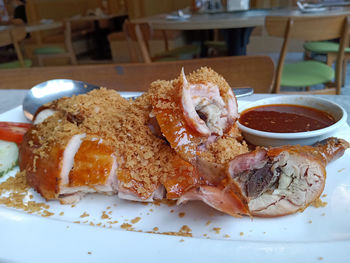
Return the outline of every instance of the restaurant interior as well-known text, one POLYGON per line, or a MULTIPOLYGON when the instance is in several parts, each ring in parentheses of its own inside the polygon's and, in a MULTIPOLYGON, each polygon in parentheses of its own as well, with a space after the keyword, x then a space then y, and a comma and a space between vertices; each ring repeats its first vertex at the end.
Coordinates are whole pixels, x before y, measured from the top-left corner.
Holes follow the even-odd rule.
MULTIPOLYGON (((269 88, 254 91, 260 93, 300 92, 328 94, 350 94, 346 85, 348 41, 345 27, 343 21, 339 23, 328 21, 326 17, 329 12, 331 16, 343 15, 345 18, 349 11, 347 2, 331 1, 296 1, 278 0, 226 1, 210 0, 86 0, 1 0, 1 27, 0 68, 6 76, 7 69, 34 68, 52 68, 72 66, 79 68, 84 65, 143 64, 171 62, 184 63, 189 60, 212 59, 227 57, 247 56, 253 58, 257 56, 265 56, 273 61, 274 71, 269 88), (303 19, 310 20, 310 28, 304 25, 303 19), (319 77, 316 72, 323 72, 319 77), (322 7, 316 5, 323 2, 322 7), (288 23, 294 24, 292 29, 288 23), (321 27, 322 22, 326 28, 321 27), (315 21, 313 26, 311 20, 315 21)), ((58 74, 56 78, 65 77, 58 74)), ((94 83, 100 85, 105 83, 94 83)))
POLYGON ((350 82, 350 1, 332 0, 0 0, 0 262, 107 262, 111 261, 136 262, 243 262, 349 262, 350 234, 350 82))

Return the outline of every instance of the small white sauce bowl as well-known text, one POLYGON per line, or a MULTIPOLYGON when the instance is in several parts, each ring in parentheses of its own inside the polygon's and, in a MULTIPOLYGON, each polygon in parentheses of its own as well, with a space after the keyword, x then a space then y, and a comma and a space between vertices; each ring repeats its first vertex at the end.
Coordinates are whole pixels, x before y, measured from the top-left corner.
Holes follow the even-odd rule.
POLYGON ((238 121, 238 126, 242 132, 245 139, 253 145, 266 146, 296 145, 298 144, 303 145, 311 145, 316 142, 331 136, 338 129, 347 122, 347 112, 340 105, 328 100, 316 97, 305 95, 288 95, 286 96, 275 96, 243 105, 239 109, 240 113, 250 108, 263 105, 278 104, 285 104, 302 105, 324 111, 333 116, 336 122, 332 125, 325 128, 307 132, 289 133, 278 133, 261 131, 246 127, 238 121))

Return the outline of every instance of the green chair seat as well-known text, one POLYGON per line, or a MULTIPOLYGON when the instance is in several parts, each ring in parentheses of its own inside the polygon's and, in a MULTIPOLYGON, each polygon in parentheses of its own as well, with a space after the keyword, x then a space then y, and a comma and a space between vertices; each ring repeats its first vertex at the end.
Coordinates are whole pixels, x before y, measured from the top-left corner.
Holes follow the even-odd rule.
MULTIPOLYGON (((3 63, 0 64, 0 69, 6 69, 21 68, 21 65, 19 61, 17 60, 18 61, 14 61, 3 63)), ((24 62, 25 67, 28 68, 26 67, 31 67, 32 65, 32 61, 29 59, 25 59, 24 62)))
MULTIPOLYGON (((319 53, 324 54, 332 52, 338 52, 339 48, 339 44, 334 42, 322 41, 316 41, 314 42, 305 42, 304 45, 304 49, 311 52, 319 53)), ((348 46, 346 49, 345 47, 345 52, 350 52, 350 48, 348 46)))
POLYGON ((36 48, 34 51, 34 52, 36 55, 45 54, 59 54, 66 53, 65 49, 60 47, 43 47, 39 48, 36 48))
POLYGON ((303 87, 315 85, 325 83, 333 80, 335 74, 333 69, 327 65, 323 63, 316 61, 304 61, 296 63, 290 64, 285 64, 283 70, 281 82, 281 86, 298 87, 303 87))

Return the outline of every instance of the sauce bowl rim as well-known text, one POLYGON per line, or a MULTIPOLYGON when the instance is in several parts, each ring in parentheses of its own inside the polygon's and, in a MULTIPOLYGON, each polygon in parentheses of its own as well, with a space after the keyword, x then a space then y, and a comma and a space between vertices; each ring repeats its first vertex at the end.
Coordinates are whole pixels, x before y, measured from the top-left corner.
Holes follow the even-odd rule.
POLYGON ((304 132, 288 133, 284 133, 270 132, 262 131, 250 128, 242 124, 237 119, 237 124, 240 130, 249 134, 261 137, 269 138, 284 139, 301 139, 306 138, 313 137, 326 134, 331 132, 339 128, 345 124, 347 120, 347 113, 345 109, 340 105, 334 102, 327 99, 316 97, 311 96, 313 95, 288 95, 284 96, 277 96, 261 99, 244 105, 239 109, 239 113, 254 107, 266 105, 281 104, 299 105, 303 105, 311 108, 315 108, 309 105, 293 103, 292 101, 289 103, 282 102, 278 102, 279 99, 286 98, 293 100, 293 98, 305 98, 313 100, 330 104, 334 107, 338 108, 341 113, 341 117, 333 124, 327 127, 311 131, 304 132), (276 103, 263 103, 270 100, 276 100, 276 103))

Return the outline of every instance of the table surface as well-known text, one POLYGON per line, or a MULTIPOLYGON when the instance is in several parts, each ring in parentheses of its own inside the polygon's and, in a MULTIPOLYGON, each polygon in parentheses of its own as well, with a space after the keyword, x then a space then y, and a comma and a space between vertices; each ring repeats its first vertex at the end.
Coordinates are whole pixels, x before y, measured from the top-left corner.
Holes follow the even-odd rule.
MULTIPOLYGON (((28 24, 24 25, 25 28, 27 33, 35 32, 45 30, 53 29, 58 28, 63 26, 63 22, 57 21, 51 21, 53 22, 40 23, 28 24)), ((6 30, 12 27, 16 27, 13 25, 7 25, 5 26, 0 26, 0 30, 6 30)))
POLYGON ((25 26, 26 30, 28 33, 40 31, 53 29, 58 28, 63 26, 63 22, 59 21, 51 21, 53 22, 41 23, 33 24, 29 24, 25 26))
POLYGON ((316 16, 339 15, 350 14, 350 7, 332 7, 323 12, 305 13, 301 12, 299 9, 254 9, 243 11, 226 12, 216 13, 209 13, 193 14, 189 19, 175 20, 167 19, 166 17, 171 14, 163 14, 132 20, 132 22, 139 23, 150 23, 153 29, 174 30, 189 30, 212 29, 238 28, 247 27, 264 26, 265 16, 316 16))
MULTIPOLYGON (((38 23, 28 24, 24 25, 28 33, 40 31, 53 29, 58 28, 63 26, 63 22, 61 21, 49 21, 42 23, 38 23)), ((66 19, 66 20, 71 22, 76 21, 92 21, 105 20, 114 18, 127 15, 124 13, 118 13, 120 14, 102 15, 96 15, 78 16, 74 16, 66 19)), ((13 26, 9 26, 5 25, 4 26, 0 26, 0 30, 5 30, 13 26)))
POLYGON ((74 16, 70 18, 69 18, 65 20, 72 21, 90 21, 105 20, 114 18, 127 15, 123 11, 122 13, 114 14, 109 14, 111 15, 106 14, 100 15, 96 15, 74 16))
MULTIPOLYGON (((24 98, 26 94, 27 90, 0 90, 0 114, 5 112, 18 106, 21 105, 24 98)), ((339 104, 348 112, 348 117, 347 121, 350 126, 350 96, 348 95, 308 95, 311 96, 315 96, 327 99, 339 104)), ((255 101, 264 98, 272 96, 281 96, 281 94, 253 94, 253 95, 240 98, 240 100, 251 101, 255 101)))

